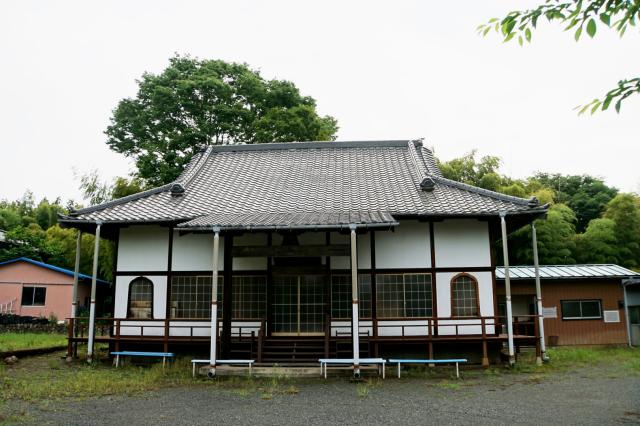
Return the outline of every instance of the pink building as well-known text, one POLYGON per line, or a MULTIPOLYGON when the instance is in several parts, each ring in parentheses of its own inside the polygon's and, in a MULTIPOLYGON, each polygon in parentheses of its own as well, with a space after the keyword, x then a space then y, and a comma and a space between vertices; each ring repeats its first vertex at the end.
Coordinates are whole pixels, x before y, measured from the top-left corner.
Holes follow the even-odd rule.
MULTIPOLYGON (((71 308, 73 285, 73 271, 23 257, 0 263, 0 313, 10 313, 23 316, 46 317, 55 316, 59 321, 71 316, 71 308)), ((91 287, 91 277, 84 274, 79 274, 78 297, 80 307, 88 307, 91 287)), ((97 280, 98 286, 102 291, 108 290, 108 282, 101 280, 97 280)))

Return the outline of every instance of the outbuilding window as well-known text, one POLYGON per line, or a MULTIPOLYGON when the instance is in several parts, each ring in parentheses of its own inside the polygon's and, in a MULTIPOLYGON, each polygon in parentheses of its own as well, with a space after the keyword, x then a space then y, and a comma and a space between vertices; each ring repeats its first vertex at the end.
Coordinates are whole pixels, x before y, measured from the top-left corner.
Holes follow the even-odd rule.
POLYGON ((25 286, 22 290, 22 295, 21 302, 22 306, 44 306, 46 297, 46 287, 41 287, 25 286))
POLYGON ((454 277, 451 282, 451 295, 452 307, 451 311, 453 317, 479 317, 479 311, 478 288, 477 280, 469 274, 459 274, 454 277))
POLYGON ((127 318, 145 319, 153 317, 153 283, 148 279, 143 277, 139 277, 130 282, 129 289, 129 302, 127 318))
POLYGON ((562 320, 592 319, 598 319, 602 318, 601 300, 566 300, 561 302, 562 314, 562 320))

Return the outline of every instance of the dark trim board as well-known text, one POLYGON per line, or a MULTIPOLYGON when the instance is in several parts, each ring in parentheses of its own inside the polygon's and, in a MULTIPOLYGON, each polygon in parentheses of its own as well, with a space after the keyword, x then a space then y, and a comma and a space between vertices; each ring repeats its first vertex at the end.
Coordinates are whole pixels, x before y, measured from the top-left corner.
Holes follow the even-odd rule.
MULTIPOLYGON (((468 272, 491 272, 495 270, 488 265, 487 267, 452 267, 420 268, 375 268, 375 274, 412 273, 435 273, 468 272)), ((158 276, 181 275, 197 276, 200 275, 212 275, 212 270, 186 271, 141 271, 116 271, 114 276, 158 276)), ((313 267, 314 269, 307 267, 292 267, 290 272, 286 271, 283 273, 323 273, 323 268, 313 267)), ((262 275, 266 274, 269 268, 262 270, 233 270, 232 274, 253 275, 262 275)), ((331 274, 349 274, 351 269, 332 269, 331 274)), ((363 274, 372 273, 373 269, 369 268, 359 268, 358 271, 363 274)), ((284 271, 287 267, 280 267, 279 269, 284 271)), ((220 272, 224 273, 224 269, 220 272)))

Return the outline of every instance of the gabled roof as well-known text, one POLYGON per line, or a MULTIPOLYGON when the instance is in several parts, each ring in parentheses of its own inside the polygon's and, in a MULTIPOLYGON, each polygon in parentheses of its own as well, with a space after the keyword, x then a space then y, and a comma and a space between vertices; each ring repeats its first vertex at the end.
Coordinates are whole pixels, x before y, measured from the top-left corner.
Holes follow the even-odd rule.
POLYGON ((301 217, 325 217, 329 214, 354 212, 400 216, 475 216, 496 215, 501 211, 518 215, 541 215, 547 208, 531 201, 497 193, 446 179, 441 175, 432 152, 424 147, 421 141, 400 140, 365 142, 308 142, 213 146, 195 156, 176 182, 100 205, 79 210, 68 217, 61 218, 63 223, 88 222, 140 223, 170 221, 187 228, 186 222, 202 227, 218 225, 231 216, 234 227, 242 217, 261 217, 260 225, 268 226, 297 226, 301 217), (295 220, 285 223, 265 222, 267 217, 282 217, 287 214, 297 215, 295 220), (434 183, 431 191, 424 191, 420 185, 426 177, 434 183), (172 195, 171 189, 177 183, 185 190, 181 195, 172 195))
MULTIPOLYGON (((18 258, 2 262, 0 262, 0 266, 11 264, 19 262, 24 262, 48 269, 54 271, 73 277, 74 275, 74 271, 52 265, 25 257, 18 258)), ((79 279, 86 280, 92 280, 92 276, 80 273, 78 275, 79 279)), ((97 278, 97 283, 104 284, 109 284, 108 282, 97 278)))
MULTIPOLYGON (((539 270, 540 278, 553 279, 599 278, 625 278, 640 277, 640 273, 638 273, 618 265, 612 264, 585 264, 583 265, 540 265, 539 270)), ((528 280, 535 279, 535 271, 533 266, 511 266, 509 269, 511 280, 528 280)), ((504 267, 496 267, 496 278, 500 279, 504 279, 504 267)))

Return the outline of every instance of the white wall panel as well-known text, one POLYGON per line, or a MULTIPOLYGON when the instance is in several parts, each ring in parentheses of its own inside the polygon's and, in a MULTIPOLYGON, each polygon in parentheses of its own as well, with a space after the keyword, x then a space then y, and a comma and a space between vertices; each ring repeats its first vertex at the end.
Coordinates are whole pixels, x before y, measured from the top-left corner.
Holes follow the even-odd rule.
MULTIPOLYGON (((472 272, 468 274, 476 278, 478 285, 480 312, 481 316, 494 316, 494 300, 492 276, 490 272, 472 272)), ((446 273, 436 273, 437 303, 438 317, 451 317, 451 279, 456 275, 464 271, 462 270, 458 272, 446 273)))
POLYGON ((431 266, 430 244, 429 237, 429 224, 424 222, 412 221, 401 221, 395 232, 387 231, 376 232, 376 268, 425 268, 431 266))
MULTIPOLYGON (((367 234, 357 235, 357 243, 356 241, 358 257, 358 269, 367 269, 371 268, 371 250, 370 235, 368 232, 367 234)), ((350 260, 350 256, 333 256, 331 259, 331 269, 351 269, 350 260)), ((330 239, 331 244, 350 244, 350 234, 343 234, 336 232, 332 232, 330 239)))
POLYGON ((489 233, 488 232, 488 222, 464 219, 457 219, 434 223, 434 238, 436 257, 436 267, 470 267, 491 266, 489 233))
POLYGON ((167 271, 169 236, 169 229, 156 226, 133 226, 128 228, 122 228, 119 233, 117 271, 167 271))
MULTIPOLYGON (((213 233, 199 234, 187 234, 180 237, 177 231, 174 234, 173 246, 172 271, 197 271, 212 270, 213 238, 213 233)), ((223 270, 224 250, 224 238, 220 235, 219 262, 219 270, 223 270)))
MULTIPOLYGON (((164 319, 166 316, 167 276, 143 276, 153 282, 153 315, 154 319, 164 319)), ((128 299, 129 293, 129 283, 140 276, 130 275, 132 276, 120 276, 116 277, 115 301, 114 314, 116 318, 126 318, 127 314, 128 299)))

